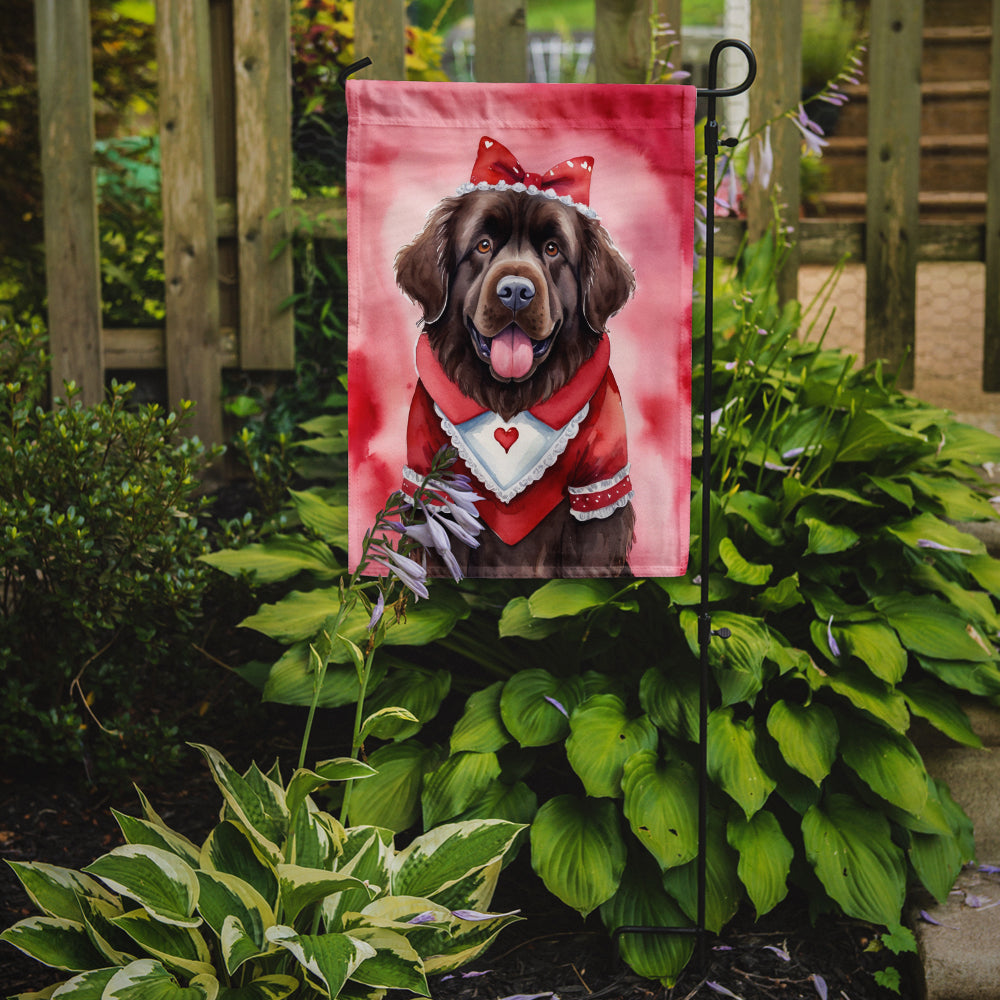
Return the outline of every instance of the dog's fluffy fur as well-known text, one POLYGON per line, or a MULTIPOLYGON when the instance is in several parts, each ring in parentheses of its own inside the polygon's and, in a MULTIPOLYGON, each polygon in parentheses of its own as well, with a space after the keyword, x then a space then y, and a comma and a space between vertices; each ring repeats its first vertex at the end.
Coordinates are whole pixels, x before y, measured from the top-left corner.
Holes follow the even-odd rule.
MULTIPOLYGON (((467 396, 506 419, 546 399, 569 382, 579 367, 593 355, 610 319, 634 292, 634 273, 602 226, 569 205, 523 192, 487 190, 445 199, 433 210, 422 232, 396 255, 397 284, 422 310, 425 333, 446 374, 467 396), (513 323, 531 339, 531 370, 511 376, 494 368, 489 355, 495 338, 513 323), (534 292, 515 314, 497 295, 505 281, 529 281, 534 292)), ((482 575, 517 576, 539 570, 545 575, 575 575, 585 566, 585 575, 598 575, 594 568, 607 566, 608 575, 628 573, 627 554, 633 538, 634 516, 631 504, 598 521, 579 522, 571 516, 567 499, 518 544, 509 547, 487 531, 481 537, 481 548, 468 553, 468 571, 482 575)))

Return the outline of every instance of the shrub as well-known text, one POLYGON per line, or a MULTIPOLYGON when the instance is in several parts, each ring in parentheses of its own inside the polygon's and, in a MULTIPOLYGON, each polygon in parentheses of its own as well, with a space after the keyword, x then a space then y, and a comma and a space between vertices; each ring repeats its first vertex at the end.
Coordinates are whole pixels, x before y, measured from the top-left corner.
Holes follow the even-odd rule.
POLYGON ((503 860, 522 828, 506 822, 450 824, 397 850, 390 831, 364 826, 347 829, 316 805, 310 795, 330 783, 369 778, 373 769, 349 757, 297 769, 285 786, 276 766, 266 773, 254 765, 241 775, 216 750, 201 746, 224 801, 222 817, 201 846, 168 827, 140 794, 144 818, 115 814, 127 842, 79 872, 47 864, 15 862, 10 865, 41 912, 6 929, 0 937, 50 967, 76 974, 58 989, 61 996, 245 998, 382 997, 389 988, 429 997, 426 974, 450 971, 477 957, 517 913, 487 913, 503 860))
POLYGON ((196 558, 207 549, 205 530, 197 522, 204 503, 193 498, 208 455, 204 446, 184 433, 188 404, 167 415, 157 405, 130 409, 130 386, 113 384, 105 402, 83 407, 75 387, 67 384, 65 400, 43 409, 45 365, 40 324, 0 324, 0 587, 0 668, 4 677, 0 731, 5 757, 62 764, 79 759, 106 773, 148 756, 175 752, 176 736, 166 716, 158 716, 153 678, 164 682, 191 663, 185 640, 196 624, 207 574, 196 558), (144 693, 143 705, 133 704, 144 693))
MULTIPOLYGON (((717 932, 745 902, 763 915, 796 887, 806 892, 815 913, 832 909, 888 928, 905 940, 899 917, 908 883, 920 883, 942 900, 973 851, 970 822, 943 785, 928 776, 908 732, 919 716, 962 745, 979 745, 957 696, 999 696, 1000 563, 957 523, 996 517, 975 466, 1000 459, 1000 440, 899 392, 877 362, 858 369, 851 358, 808 339, 798 303, 779 308, 773 281, 782 250, 769 238, 749 247, 715 291, 711 537, 701 539, 701 482, 693 481, 692 570, 684 578, 622 582, 559 580, 535 586, 494 581, 438 587, 433 601, 418 606, 395 637, 400 644, 432 642, 419 666, 406 651, 369 690, 370 702, 403 706, 426 725, 450 688, 472 691, 441 752, 411 723, 368 751, 379 774, 355 790, 351 816, 395 829, 485 817, 531 822, 532 863, 551 892, 584 915, 597 909, 609 929, 636 924, 688 925, 696 919, 700 557, 702 544, 710 545, 712 625, 732 632, 709 645, 707 927, 717 932), (440 685, 431 666, 449 666, 440 685)), ((334 589, 335 570, 290 532, 246 552, 267 579, 293 579, 295 589, 245 622, 289 645, 286 655, 263 675, 265 697, 293 703, 311 693, 306 650, 334 589)), ((671 982, 691 955, 690 937, 625 936, 622 953, 639 973, 671 982)), ((330 512, 320 520, 302 493, 294 501, 314 545, 343 545, 330 512)), ((353 670, 346 663, 327 676, 329 704, 350 702, 353 670)), ((693 392, 699 400, 704 372, 696 350, 693 392)), ((701 419, 694 418, 694 452, 700 454, 701 419)))

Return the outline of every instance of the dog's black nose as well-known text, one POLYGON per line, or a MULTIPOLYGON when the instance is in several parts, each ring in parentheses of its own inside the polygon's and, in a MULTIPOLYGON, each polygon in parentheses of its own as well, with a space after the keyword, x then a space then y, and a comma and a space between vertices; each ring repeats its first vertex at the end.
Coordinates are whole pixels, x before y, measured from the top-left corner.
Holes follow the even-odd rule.
POLYGON ((503 305, 515 312, 530 303, 535 294, 535 287, 530 279, 520 276, 506 276, 497 283, 497 295, 503 305))

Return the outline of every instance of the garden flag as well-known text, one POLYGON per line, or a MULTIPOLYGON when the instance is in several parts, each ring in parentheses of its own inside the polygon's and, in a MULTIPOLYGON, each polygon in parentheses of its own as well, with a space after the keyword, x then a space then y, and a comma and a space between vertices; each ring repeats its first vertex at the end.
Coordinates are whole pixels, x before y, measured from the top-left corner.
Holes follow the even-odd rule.
POLYGON ((694 227, 694 88, 672 86, 419 83, 348 81, 349 453, 350 566, 358 565, 364 534, 393 490, 416 491, 442 448, 453 449, 453 471, 467 476, 483 529, 474 548, 455 538, 453 549, 466 575, 484 577, 676 576, 687 571, 691 442, 691 312, 694 227))

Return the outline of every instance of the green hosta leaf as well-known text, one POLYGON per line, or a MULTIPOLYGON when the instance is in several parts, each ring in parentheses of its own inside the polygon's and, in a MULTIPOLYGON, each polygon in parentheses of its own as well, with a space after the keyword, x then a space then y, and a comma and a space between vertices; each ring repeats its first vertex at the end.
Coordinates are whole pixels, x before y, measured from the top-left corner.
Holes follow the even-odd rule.
POLYGON ((925 719, 950 738, 963 745, 976 748, 983 746, 982 741, 973 729, 969 718, 951 691, 930 680, 906 682, 900 689, 911 712, 925 719))
MULTIPOLYGON (((198 878, 200 886, 199 911, 212 929, 225 945, 228 936, 230 947, 224 949, 228 973, 232 975, 243 961, 255 956, 265 950, 264 930, 276 922, 271 906, 251 885, 233 876, 222 873, 198 871, 198 878), (250 954, 239 953, 231 946, 234 936, 239 943, 249 938, 250 954), (227 921, 237 921, 239 926, 223 934, 227 921)), ((247 949, 241 945, 244 953, 247 949)))
POLYGON ((849 737, 841 741, 840 753, 850 768, 878 795, 907 812, 919 815, 927 799, 927 775, 920 756, 909 739, 900 734, 855 718, 851 720, 849 737))
POLYGON ((779 903, 788 894, 787 880, 795 850, 784 834, 775 816, 766 810, 760 810, 749 820, 739 816, 730 821, 727 828, 727 838, 730 846, 739 852, 737 872, 755 908, 758 919, 779 903))
POLYGON ((352 980, 369 986, 387 989, 403 989, 422 996, 430 996, 421 957, 403 935, 385 928, 360 926, 351 930, 351 937, 373 946, 376 955, 365 960, 351 975, 352 980))
POLYGON ((965 559, 964 565, 979 585, 994 596, 1000 597, 1000 560, 987 554, 965 559))
POLYGON ((891 448, 926 444, 926 438, 920 434, 893 423, 869 410, 861 410, 853 419, 841 442, 836 458, 837 462, 856 462, 869 461, 879 457, 891 448))
POLYGON ((580 613, 605 604, 613 597, 617 589, 614 583, 599 579, 558 579, 549 581, 534 592, 528 599, 529 609, 534 618, 548 619, 576 615, 580 613))
POLYGON ((831 524, 815 518, 807 517, 803 519, 808 529, 808 541, 805 554, 828 555, 843 552, 856 544, 860 536, 848 526, 831 524))
POLYGON ((359 738, 364 741, 370 736, 385 740, 391 739, 397 736, 404 738, 418 731, 422 724, 420 719, 406 708, 394 706, 379 709, 366 717, 359 732, 359 738))
POLYGON ((47 966, 68 971, 80 971, 105 966, 105 960, 95 949, 83 924, 66 918, 35 916, 20 921, 0 933, 0 940, 7 942, 47 966))
POLYGON ((418 836, 393 860, 392 893, 419 896, 433 899, 451 886, 477 871, 500 861, 513 844, 522 826, 499 820, 477 820, 443 825, 418 836))
POLYGON ((199 974, 185 987, 180 986, 175 978, 157 960, 141 959, 117 971, 108 982, 102 995, 102 1000, 216 1000, 219 994, 219 982, 210 974, 199 974))
POLYGON ((996 653, 979 632, 963 616, 936 598, 929 596, 885 595, 874 599, 875 607, 884 614, 889 623, 897 632, 904 646, 918 654, 944 660, 968 660, 974 662, 982 662, 996 658, 996 653))
POLYGON ((775 613, 787 610, 805 602, 799 588, 799 576, 797 572, 789 576, 785 577, 773 586, 766 589, 754 598, 757 607, 763 612, 770 612, 775 613))
POLYGON ((1000 670, 995 664, 987 662, 975 663, 968 661, 956 661, 940 660, 930 657, 918 656, 917 660, 923 669, 949 686, 977 695, 986 696, 1000 695, 1000 670))
MULTIPOLYGON (((291 645, 271 667, 263 684, 262 700, 281 704, 310 706, 316 696, 315 690, 316 676, 311 662, 309 642, 300 642, 291 645)), ((316 707, 334 708, 356 702, 359 694, 359 682, 354 666, 340 666, 331 662, 323 676, 316 707)), ((369 681, 369 688, 375 688, 385 676, 389 658, 383 655, 375 658, 369 681)), ((339 648, 343 651, 344 645, 339 643, 335 650, 339 648)))
POLYGON ((771 497, 745 490, 740 490, 734 494, 726 498, 725 505, 726 514, 738 517, 748 524, 757 535, 770 546, 779 547, 784 539, 779 507, 771 497))
POLYGON ((971 535, 929 513, 923 513, 904 522, 887 526, 886 530, 910 547, 916 549, 924 548, 921 543, 931 542, 935 545, 975 555, 985 554, 985 546, 983 542, 971 535))
POLYGON ((519 781, 510 785, 501 780, 497 780, 490 783, 472 803, 456 819, 463 820, 494 818, 502 819, 515 823, 527 825, 531 823, 537 811, 538 806, 536 794, 523 782, 519 781))
POLYGON ((522 746, 544 746, 563 739, 569 731, 569 716, 584 697, 582 681, 577 677, 560 679, 541 669, 529 669, 517 673, 505 683, 500 700, 501 715, 504 726, 522 746))
POLYGON ((762 586, 767 583, 773 570, 773 564, 756 564, 748 562, 740 553, 734 543, 727 536, 719 541, 719 555, 726 567, 728 577, 738 583, 753 586, 762 586))
POLYGON ((279 846, 287 831, 288 815, 283 788, 266 778, 256 783, 238 774, 218 752, 208 746, 193 744, 207 759, 215 781, 228 806, 249 832, 269 860, 276 862, 280 856, 279 846))
POLYGON ((347 547, 348 517, 348 509, 346 505, 336 505, 329 503, 317 492, 289 490, 293 505, 303 524, 321 538, 324 542, 346 551, 347 547))
POLYGON ((298 536, 272 535, 264 543, 252 543, 237 549, 223 550, 202 555, 199 559, 232 576, 249 575, 255 584, 268 584, 289 579, 299 573, 306 572, 321 580, 330 580, 344 571, 325 542, 310 541, 298 536))
POLYGON ((957 839, 953 834, 928 834, 915 832, 910 834, 909 858, 912 865, 925 888, 942 904, 946 902, 957 877, 965 861, 957 839))
POLYGON ((341 989, 363 961, 375 957, 376 950, 365 942, 346 934, 336 933, 317 935, 299 935, 289 926, 278 925, 267 930, 267 937, 270 942, 289 951, 315 982, 320 983, 330 996, 338 996, 341 989))
POLYGON ((825 687, 846 699, 857 708, 862 709, 899 732, 905 732, 909 724, 909 714, 901 694, 883 682, 872 676, 867 669, 842 667, 829 674, 824 674, 812 666, 807 673, 807 680, 814 689, 825 687))
POLYGON ((617 890, 626 864, 626 847, 621 835, 616 804, 606 799, 581 799, 566 794, 547 800, 538 811, 530 832, 532 865, 550 892, 585 916, 611 897, 617 890))
POLYGON ((547 619, 537 618, 532 615, 527 597, 516 597, 509 601, 502 612, 498 627, 499 638, 518 637, 533 640, 543 639, 563 629, 564 624, 555 619, 547 619))
POLYGON ((277 867, 281 897, 283 917, 293 922, 304 908, 329 896, 350 889, 358 889, 367 890, 362 881, 352 876, 338 872, 321 870, 280 863, 277 867))
POLYGON ((258 848, 243 825, 225 820, 211 832, 202 847, 199 868, 211 872, 219 872, 232 875, 249 884, 273 907, 277 904, 277 876, 271 863, 258 848))
POLYGON ((219 994, 218 1000, 284 1000, 292 995, 299 986, 299 980, 287 975, 274 974, 260 977, 245 985, 238 987, 223 988, 219 994))
POLYGON ((694 741, 698 740, 699 722, 699 681, 696 671, 685 663, 679 663, 668 673, 657 667, 651 667, 643 675, 640 682, 639 695, 640 705, 657 726, 676 739, 694 741))
MULTIPOLYGON (((630 859, 617 890, 611 898, 601 905, 600 914, 605 927, 612 933, 619 927, 649 926, 656 927, 683 927, 692 925, 675 901, 663 889, 654 866, 637 857, 630 859)), ((638 975, 659 981, 668 987, 673 986, 690 959, 694 948, 694 935, 626 933, 619 938, 620 955, 638 975)))
POLYGON ((895 501, 908 509, 912 509, 914 502, 913 492, 911 488, 901 481, 885 477, 867 475, 863 477, 895 501))
POLYGON ((991 595, 985 592, 971 589, 967 586, 948 579, 932 565, 926 562, 913 568, 911 575, 912 582, 920 586, 912 589, 925 589, 936 593, 968 619, 976 623, 989 633, 995 635, 1000 631, 1000 620, 991 595))
MULTIPOLYGON (((714 811, 709 814, 707 829, 705 927, 717 934, 735 913, 745 894, 737 873, 737 855, 727 844, 724 818, 714 811)), ((698 900, 698 859, 668 870, 662 876, 664 888, 679 904, 686 915, 692 920, 697 920, 698 900)))
POLYGON ((624 702, 615 695, 593 695, 574 710, 570 722, 571 734, 566 743, 566 754, 570 765, 581 780, 588 796, 620 798, 623 766, 628 758, 638 750, 654 750, 658 741, 658 731, 647 715, 631 720, 626 715, 624 702))
MULTIPOLYGON (((723 704, 729 705, 744 701, 751 701, 763 685, 763 665, 771 646, 770 633, 760 620, 744 615, 727 612, 717 612, 712 614, 712 627, 715 632, 726 627, 732 634, 728 637, 714 636, 709 644, 708 657, 723 695, 723 704)), ((700 656, 698 637, 698 618, 694 612, 685 610, 679 615, 692 655, 700 656)))
POLYGON ((299 769, 293 774, 286 791, 286 806, 290 814, 297 812, 307 796, 330 782, 371 778, 377 774, 375 768, 354 758, 343 757, 332 759, 317 763, 314 770, 299 769))
POLYGON ((162 923, 152 917, 144 910, 138 909, 113 918, 112 923, 123 931, 146 951, 172 969, 178 969, 189 975, 208 975, 213 973, 210 953, 203 937, 199 932, 191 928, 162 923))
POLYGON ((778 744, 783 758, 791 767, 810 778, 817 787, 829 773, 836 757, 839 733, 834 713, 827 706, 814 702, 804 706, 778 699, 773 705, 768 715, 767 726, 768 731, 778 744))
POLYGON ((455 725, 451 736, 450 747, 452 753, 463 751, 486 752, 495 752, 510 742, 511 737, 503 725, 500 709, 500 697, 503 686, 503 681, 498 681, 468 697, 462 716, 455 725))
POLYGON ((906 672, 907 654, 893 630, 877 622, 860 622, 834 626, 833 633, 842 651, 856 657, 866 664, 873 675, 891 685, 897 684, 906 672))
POLYGON ((143 844, 169 851, 193 866, 197 865, 200 851, 198 847, 187 838, 161 824, 129 816, 112 809, 113 814, 127 842, 131 844, 143 844))
POLYGON ((1000 462, 1000 449, 996 435, 983 429, 954 421, 949 421, 944 435, 944 439, 937 456, 939 461, 958 461, 977 466, 985 462, 1000 462))
POLYGON ((905 892, 905 867, 901 850, 892 842, 889 823, 882 814, 843 794, 832 794, 822 803, 810 808, 803 819, 802 828, 807 858, 827 892, 841 907, 848 916, 888 926, 899 923, 905 892))
POLYGON ((60 917, 77 922, 83 918, 79 897, 89 896, 113 903, 115 899, 97 880, 74 870, 38 862, 7 861, 35 906, 48 916, 60 917))
POLYGON ((421 799, 425 829, 456 817, 471 805, 500 774, 501 768, 494 753, 463 752, 451 755, 438 769, 426 776, 421 799))
POLYGON ((905 478, 914 485, 919 492, 939 505, 943 516, 953 521, 993 520, 997 515, 988 500, 963 483, 952 477, 938 476, 928 476, 911 472, 905 478))
MULTIPOLYGON (((692 581, 689 577, 658 577, 652 581, 669 596, 672 603, 682 607, 697 605, 701 599, 701 585, 692 581)), ((709 600, 713 602, 725 600, 740 589, 736 583, 720 573, 709 574, 708 582, 709 600)))
POLYGON ((350 804, 350 818, 352 825, 370 825, 400 832, 412 826, 420 816, 420 797, 425 773, 437 765, 439 757, 436 751, 425 747, 415 741, 406 741, 381 747, 369 756, 369 762, 377 772, 375 776, 360 783, 352 789, 350 804))
POLYGON ((690 765, 677 760, 660 760, 653 750, 645 750, 634 754, 625 762, 622 783, 624 795, 624 813, 635 836, 656 860, 662 870, 686 863, 696 856, 698 851, 697 782, 690 765))
POLYGON ((412 714, 414 721, 398 720, 394 722, 387 720, 380 726, 379 737, 385 739, 392 738, 398 741, 409 738, 418 732, 422 725, 435 717, 444 698, 450 689, 451 675, 446 671, 411 667, 394 671, 374 691, 366 702, 366 708, 372 712, 389 708, 403 708, 412 714))
POLYGON ((196 927, 202 921, 195 913, 199 892, 198 880, 191 866, 171 852, 142 844, 128 844, 114 849, 88 866, 85 871, 98 877, 113 891, 136 901, 154 918, 164 923, 184 927, 196 927))
POLYGON ((712 780, 739 804, 748 819, 761 808, 776 784, 758 763, 756 753, 757 739, 753 717, 740 722, 733 718, 733 708, 714 709, 709 715, 707 756, 708 773, 712 780))

